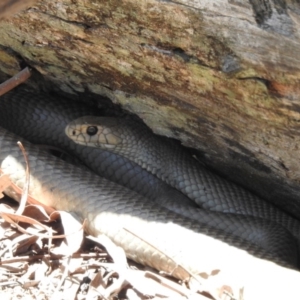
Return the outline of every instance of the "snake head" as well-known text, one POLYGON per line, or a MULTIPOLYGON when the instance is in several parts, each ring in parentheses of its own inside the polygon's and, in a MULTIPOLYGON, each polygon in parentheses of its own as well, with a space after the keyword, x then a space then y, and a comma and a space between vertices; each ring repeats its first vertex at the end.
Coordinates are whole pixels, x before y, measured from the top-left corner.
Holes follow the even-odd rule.
POLYGON ((68 124, 65 129, 65 132, 68 137, 76 143, 84 146, 101 148, 110 149, 116 147, 117 145, 121 144, 122 140, 121 135, 118 130, 118 121, 116 118, 102 117, 88 116, 84 116, 73 121, 68 124))

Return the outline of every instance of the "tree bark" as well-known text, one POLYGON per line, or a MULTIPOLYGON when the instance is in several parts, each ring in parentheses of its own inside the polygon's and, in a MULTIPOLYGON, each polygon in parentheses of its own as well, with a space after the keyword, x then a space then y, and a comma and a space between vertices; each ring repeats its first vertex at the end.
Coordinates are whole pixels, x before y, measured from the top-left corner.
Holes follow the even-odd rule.
POLYGON ((17 13, 21 10, 26 8, 37 1, 38 0, 2 0, 0 4, 0 18, 7 18, 17 13))
POLYGON ((185 145, 198 150, 198 157, 221 174, 243 185, 295 215, 300 217, 299 183, 300 171, 299 156, 300 138, 299 133, 300 115, 299 82, 300 60, 299 41, 300 5, 298 1, 286 0, 184 0, 170 1, 140 0, 106 1, 84 0, 43 0, 25 11, 0 23, 0 71, 7 76, 15 74, 24 62, 43 75, 40 84, 56 91, 76 95, 83 93, 105 96, 125 109, 138 115, 156 133, 178 139, 185 145))

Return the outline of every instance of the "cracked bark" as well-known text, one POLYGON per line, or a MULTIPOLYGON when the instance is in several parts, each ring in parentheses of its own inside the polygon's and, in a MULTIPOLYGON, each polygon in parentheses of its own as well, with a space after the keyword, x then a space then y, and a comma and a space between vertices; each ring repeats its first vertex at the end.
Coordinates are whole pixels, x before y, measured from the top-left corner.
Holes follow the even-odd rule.
POLYGON ((298 161, 300 109, 299 94, 299 73, 300 65, 299 38, 300 8, 298 1, 268 0, 261 1, 249 0, 213 0, 144 1, 130 0, 119 1, 69 0, 44 0, 10 19, 0 21, 0 69, 3 79, 20 71, 20 63, 29 65, 39 73, 38 81, 30 81, 31 88, 51 90, 76 97, 84 94, 95 98, 104 96, 143 119, 156 133, 181 140, 184 145, 196 149, 199 158, 204 160, 206 164, 225 176, 240 183, 293 214, 300 216, 299 186, 300 170, 298 161))

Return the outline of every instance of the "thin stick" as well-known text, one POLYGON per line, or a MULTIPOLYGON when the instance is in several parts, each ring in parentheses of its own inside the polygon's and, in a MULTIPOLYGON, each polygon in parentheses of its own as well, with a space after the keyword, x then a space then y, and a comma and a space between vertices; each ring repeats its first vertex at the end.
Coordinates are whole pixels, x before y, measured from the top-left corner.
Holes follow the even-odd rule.
MULTIPOLYGON (((59 254, 52 254, 51 252, 51 254, 27 256, 8 258, 9 259, 0 260, 0 265, 7 265, 12 263, 21 262, 26 262, 35 260, 39 260, 45 258, 49 259, 50 260, 56 260, 61 259, 65 257, 65 255, 59 254)), ((107 254, 105 253, 76 253, 71 255, 72 258, 80 258, 88 260, 88 259, 93 258, 107 258, 107 254)))
POLYGON ((30 69, 27 67, 15 75, 11 78, 0 84, 0 97, 14 88, 27 80, 31 75, 32 74, 30 69))
POLYGON ((24 147, 20 141, 17 142, 17 143, 23 154, 25 161, 26 165, 25 180, 25 184, 23 188, 22 195, 20 202, 20 204, 18 209, 16 212, 17 215, 21 215, 23 213, 27 200, 29 191, 30 177, 30 170, 28 158, 26 151, 24 147))

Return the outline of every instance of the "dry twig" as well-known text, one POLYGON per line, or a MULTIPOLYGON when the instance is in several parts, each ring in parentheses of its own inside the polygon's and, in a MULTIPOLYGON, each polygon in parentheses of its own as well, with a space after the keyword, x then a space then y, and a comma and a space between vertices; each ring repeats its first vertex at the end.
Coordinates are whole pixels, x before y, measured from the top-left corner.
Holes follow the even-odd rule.
POLYGON ((24 82, 31 76, 31 72, 29 68, 27 67, 25 68, 17 74, 12 77, 1 84, 0 85, 0 96, 1 96, 8 92, 17 86, 24 82))

